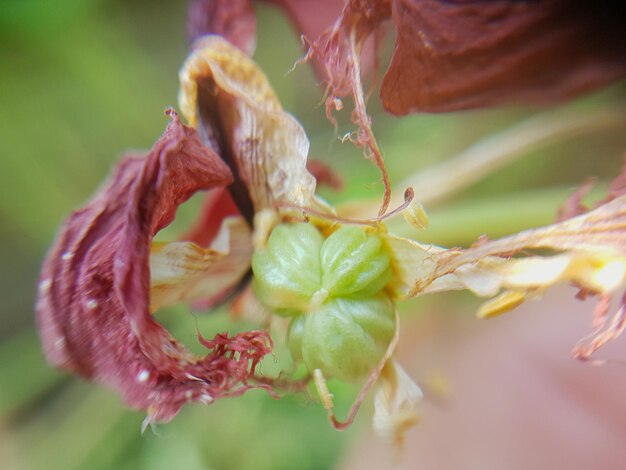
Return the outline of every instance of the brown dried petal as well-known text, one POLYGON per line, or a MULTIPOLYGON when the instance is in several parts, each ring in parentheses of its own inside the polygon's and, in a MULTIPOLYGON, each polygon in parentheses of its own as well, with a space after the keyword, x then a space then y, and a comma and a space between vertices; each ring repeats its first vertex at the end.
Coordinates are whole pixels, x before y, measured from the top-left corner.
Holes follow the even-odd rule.
MULTIPOLYGON (((626 43, 622 19, 626 11, 623 2, 604 2, 601 8, 585 0, 546 0, 541 2, 457 0, 348 0, 334 26, 316 40, 317 36, 310 36, 313 55, 326 64, 325 70, 332 94, 339 97, 354 93, 350 35, 359 46, 370 36, 375 35, 383 22, 391 17, 396 27, 396 43, 392 59, 381 86, 380 97, 386 110, 397 115, 422 111, 439 112, 507 104, 548 104, 562 101, 603 86, 626 76, 626 57, 623 53, 626 43)), ((285 0, 277 2, 288 12, 302 32, 316 31, 311 25, 317 21, 299 14, 298 2, 285 0)))
POLYGON ((232 179, 230 172, 217 155, 202 146, 194 130, 181 125, 175 113, 171 112, 172 120, 165 133, 145 158, 132 156, 123 159, 108 182, 85 207, 74 212, 67 220, 45 261, 40 278, 37 317, 46 357, 51 363, 117 389, 130 407, 147 410, 149 422, 170 420, 185 402, 210 402, 221 395, 243 391, 245 387, 235 388, 253 372, 249 369, 270 349, 269 338, 262 332, 252 332, 231 338, 221 336, 207 345, 213 350, 205 357, 196 357, 174 339, 149 313, 149 259, 151 240, 155 233, 172 221, 177 207, 196 191, 229 184, 232 179))
POLYGON ((220 35, 249 55, 253 54, 256 44, 256 16, 249 0, 192 0, 188 10, 187 28, 189 41, 192 45, 200 37, 209 34, 220 35))
POLYGON ((492 1, 393 0, 393 20, 397 28, 396 45, 391 63, 382 83, 381 98, 386 109, 393 114, 400 115, 418 111, 438 112, 506 104, 546 104, 561 101, 610 83, 626 75, 626 57, 623 52, 626 42, 622 20, 625 10, 621 2, 605 3, 600 7, 585 0, 549 0, 538 2, 522 2, 507 0, 492 1))

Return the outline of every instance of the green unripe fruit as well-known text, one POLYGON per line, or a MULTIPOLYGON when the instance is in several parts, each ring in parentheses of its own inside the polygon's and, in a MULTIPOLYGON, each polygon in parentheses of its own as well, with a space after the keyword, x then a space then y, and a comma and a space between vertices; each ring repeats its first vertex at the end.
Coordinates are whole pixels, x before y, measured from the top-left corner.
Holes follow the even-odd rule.
POLYGON ((293 311, 307 312, 315 309, 328 298, 342 296, 365 298, 376 294, 388 283, 391 277, 390 260, 379 237, 367 234, 362 228, 349 226, 340 228, 324 240, 320 232, 311 223, 280 224, 272 232, 265 248, 256 252, 252 259, 252 267, 255 278, 255 291, 260 300, 266 305, 275 309, 285 309, 281 314, 293 314, 293 311))
POLYGON ((383 294, 366 299, 356 299, 338 298, 330 300, 314 313, 301 315, 292 320, 287 343, 294 361, 304 363, 310 372, 319 368, 326 377, 333 377, 348 382, 357 382, 365 379, 378 364, 383 357, 394 335, 396 325, 393 303, 383 294))
POLYGON ((382 242, 379 237, 366 234, 364 230, 358 227, 346 226, 336 231, 325 240, 321 248, 320 257, 322 269, 322 286, 334 296, 344 296, 357 295, 361 297, 366 297, 374 294, 381 290, 389 281, 391 277, 390 261, 389 257, 382 247, 382 242))
POLYGON ((270 233, 266 247, 253 255, 252 264, 255 292, 260 300, 280 315, 294 317, 291 323, 287 343, 294 361, 304 363, 311 373, 319 368, 324 375, 349 382, 361 381, 366 378, 382 359, 394 335, 396 327, 394 305, 384 291, 392 276, 389 256, 380 237, 359 227, 351 226, 341 227, 325 239, 314 225, 305 223, 281 224, 270 233))
POLYGON ((312 298, 320 288, 321 282, 321 274, 319 254, 323 242, 323 238, 319 231, 311 224, 299 223, 297 224, 282 224, 274 228, 269 238, 265 249, 255 252, 252 259, 252 268, 255 278, 254 290, 256 294, 263 303, 275 309, 294 309, 303 311, 308 309, 312 298))

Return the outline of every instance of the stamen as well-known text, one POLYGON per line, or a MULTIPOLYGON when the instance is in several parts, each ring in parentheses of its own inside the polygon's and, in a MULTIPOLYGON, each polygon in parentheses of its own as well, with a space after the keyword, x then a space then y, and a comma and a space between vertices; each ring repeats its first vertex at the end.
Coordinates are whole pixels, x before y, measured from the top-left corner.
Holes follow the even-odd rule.
POLYGON ((360 225, 367 225, 376 227, 379 222, 396 215, 407 209, 410 205, 414 197, 414 189, 410 187, 405 190, 404 197, 404 202, 398 207, 390 212, 368 219, 354 219, 342 217, 335 214, 324 212, 308 207, 299 206, 295 204, 285 201, 279 201, 276 203, 278 207, 288 208, 300 210, 308 215, 312 215, 329 220, 345 224, 360 225))

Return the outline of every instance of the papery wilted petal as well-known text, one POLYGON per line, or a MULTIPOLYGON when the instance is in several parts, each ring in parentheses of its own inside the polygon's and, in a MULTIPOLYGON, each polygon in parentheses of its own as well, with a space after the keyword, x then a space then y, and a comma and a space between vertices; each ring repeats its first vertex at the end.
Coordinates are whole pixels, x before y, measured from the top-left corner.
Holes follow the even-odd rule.
POLYGON ((399 298, 404 298, 413 296, 422 291, 429 286, 423 284, 430 279, 437 264, 438 257, 440 253, 445 251, 445 249, 432 245, 427 245, 421 244, 415 241, 389 234, 384 234, 383 238, 391 260, 391 265, 394 275, 390 286, 394 293, 399 298))
POLYGON ((253 61, 222 38, 210 35, 201 40, 180 71, 181 89, 179 99, 180 108, 191 125, 198 128, 206 145, 216 149, 233 170, 235 178, 235 190, 240 183, 240 190, 233 192, 233 197, 243 215, 251 219, 253 213, 282 202, 300 206, 311 206, 315 189, 315 178, 307 171, 306 164, 309 142, 303 129, 295 119, 283 110, 265 75, 253 61))
POLYGON ((390 361, 383 370, 379 379, 379 388, 375 398, 375 410, 373 420, 373 426, 376 433, 383 438, 391 440, 397 447, 401 447, 404 441, 404 433, 419 421, 419 415, 417 411, 417 407, 423 396, 421 390, 402 368, 394 361, 390 361))
MULTIPOLYGON (((620 185, 621 176, 611 188, 615 189, 603 203, 591 211, 546 227, 530 230, 494 241, 481 240, 473 247, 466 250, 449 250, 439 254, 436 264, 425 280, 416 283, 412 294, 445 290, 467 288, 479 296, 492 297, 501 292, 500 296, 490 301, 481 308, 479 315, 485 317, 494 316, 516 307, 528 296, 534 296, 558 282, 570 281, 581 289, 581 296, 600 295, 604 300, 595 315, 596 335, 590 346, 578 348, 577 355, 587 357, 608 339, 616 337, 625 327, 623 303, 610 323, 607 314, 611 296, 626 285, 626 196, 614 188, 620 185), (513 255, 535 249, 548 249, 561 254, 512 258, 513 255)), ((580 205, 577 201, 572 207, 580 205)))
POLYGON ((203 307, 208 308, 226 297, 250 269, 250 260, 252 256, 252 234, 247 222, 240 217, 230 217, 224 220, 221 230, 210 248, 203 248, 192 242, 179 242, 165 243, 153 242, 150 255, 150 307, 151 311, 183 301, 205 300, 203 307))
POLYGON ((222 395, 241 392, 246 389, 245 381, 253 372, 252 368, 271 346, 266 333, 252 332, 228 338, 223 335, 206 344, 212 351, 205 357, 197 357, 172 338, 152 316, 149 309, 150 277, 149 265, 150 247, 154 234, 171 222, 177 208, 195 192, 229 184, 232 180, 231 173, 217 155, 202 145, 194 130, 181 125, 175 113, 171 112, 172 120, 165 133, 146 157, 127 157, 119 164, 111 178, 86 206, 72 214, 67 220, 46 259, 40 278, 37 317, 46 356, 51 363, 117 389, 129 406, 147 410, 149 421, 165 421, 171 419, 185 402, 210 402, 222 395))
POLYGON ((547 227, 525 231, 515 235, 497 240, 480 243, 476 247, 461 251, 449 251, 437 266, 437 276, 453 271, 462 265, 474 262, 482 258, 489 256, 517 253, 522 250, 544 248, 560 251, 589 251, 593 253, 601 253, 607 256, 626 256, 626 196, 622 196, 601 206, 592 211, 547 227))

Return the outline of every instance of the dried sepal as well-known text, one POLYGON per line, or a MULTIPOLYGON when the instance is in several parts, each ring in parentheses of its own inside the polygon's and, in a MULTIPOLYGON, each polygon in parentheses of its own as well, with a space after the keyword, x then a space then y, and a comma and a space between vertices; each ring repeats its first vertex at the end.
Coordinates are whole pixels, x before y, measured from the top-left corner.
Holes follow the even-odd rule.
POLYGON ((203 37, 183 66, 179 74, 180 86, 179 105, 183 114, 191 126, 198 128, 206 145, 219 151, 220 155, 234 169, 235 183, 240 182, 245 188, 232 195, 251 199, 248 203, 235 200, 244 216, 252 217, 253 213, 283 202, 303 207, 314 205, 315 178, 307 171, 306 164, 309 142, 303 129, 295 119, 283 110, 265 75, 249 57, 220 37, 216 36, 203 37), (250 203, 251 207, 241 207, 250 203))
POLYGON ((228 185, 232 180, 231 173, 217 155, 202 145, 195 131, 182 125, 171 110, 172 121, 164 134, 145 157, 128 157, 122 160, 109 180, 85 207, 76 211, 67 219, 45 261, 40 278, 37 307, 37 318, 46 357, 53 365, 69 370, 118 390, 128 405, 148 412, 148 421, 168 421, 187 402, 209 403, 221 396, 243 392, 258 360, 270 351, 271 343, 266 333, 257 331, 237 335, 231 338, 221 335, 204 345, 211 349, 205 357, 196 356, 175 340, 152 316, 149 307, 150 277, 149 262, 151 241, 154 235, 173 220, 177 207, 197 191, 228 185))

